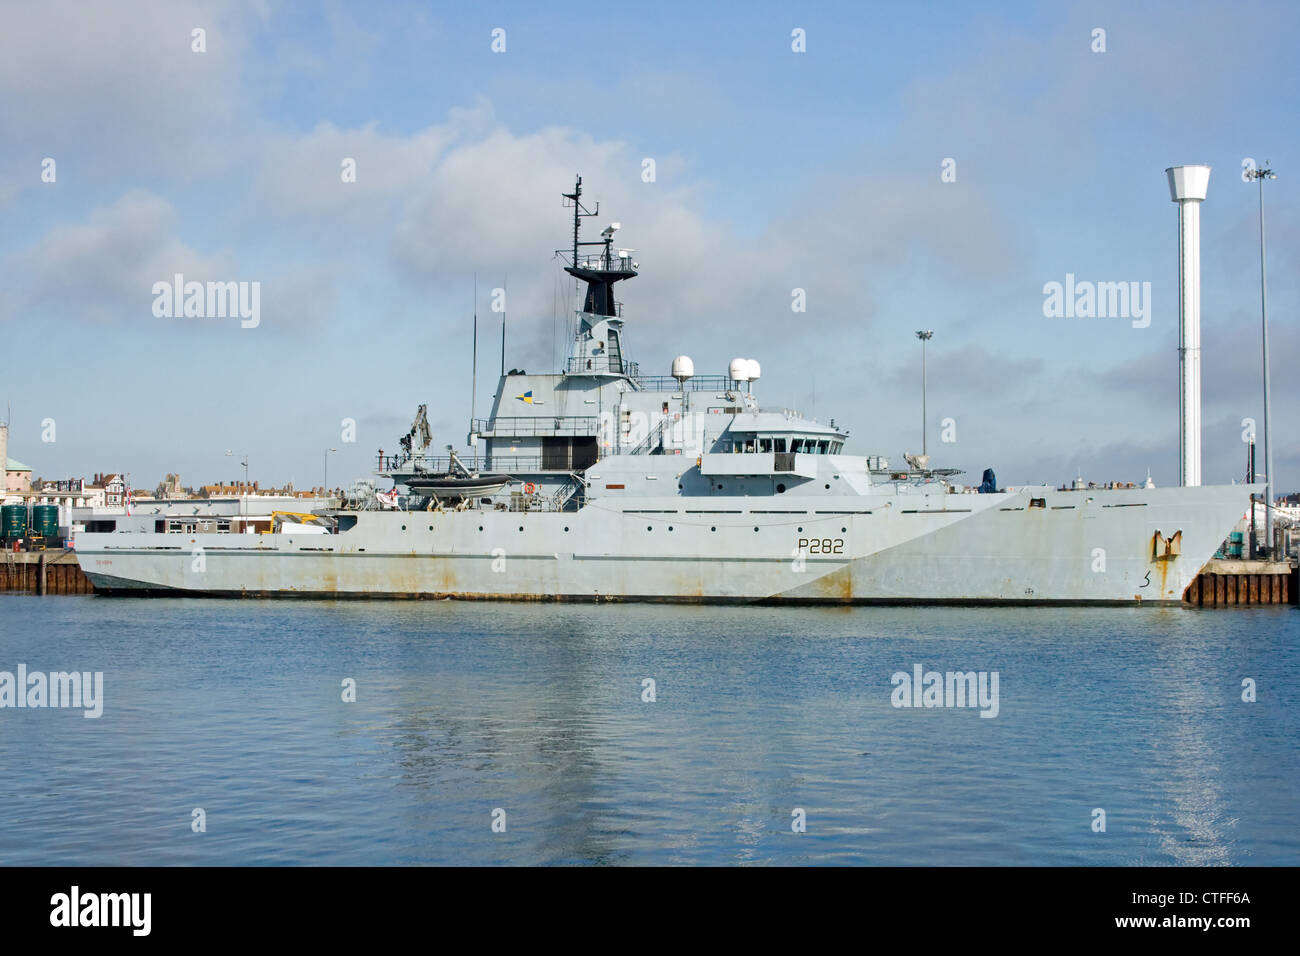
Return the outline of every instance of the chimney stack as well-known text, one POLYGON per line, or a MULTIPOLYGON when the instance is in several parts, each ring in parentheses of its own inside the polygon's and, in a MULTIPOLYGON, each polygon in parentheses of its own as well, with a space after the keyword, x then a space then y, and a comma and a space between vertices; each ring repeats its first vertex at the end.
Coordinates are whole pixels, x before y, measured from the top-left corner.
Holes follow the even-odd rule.
POLYGON ((1172 201, 1179 204, 1179 346, 1180 368, 1180 478, 1182 487, 1201 486, 1201 390, 1200 343, 1200 206, 1206 197, 1211 168, 1205 165, 1187 165, 1168 168, 1166 172, 1172 201))

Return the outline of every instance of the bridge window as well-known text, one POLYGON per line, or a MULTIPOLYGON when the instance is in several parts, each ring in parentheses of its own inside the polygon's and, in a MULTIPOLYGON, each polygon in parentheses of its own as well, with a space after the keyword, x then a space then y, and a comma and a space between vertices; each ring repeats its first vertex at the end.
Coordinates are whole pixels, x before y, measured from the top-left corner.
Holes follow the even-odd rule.
POLYGON ((786 439, 782 438, 778 438, 774 440, 774 452, 782 454, 786 453, 786 439))
POLYGON ((818 453, 823 455, 828 454, 829 448, 829 440, 823 440, 818 442, 818 453))
POLYGON ((760 452, 765 453, 773 452, 773 441, 769 438, 763 438, 759 440, 759 448, 760 452))
POLYGON ((799 453, 803 452, 803 439, 792 439, 791 446, 791 453, 799 453))

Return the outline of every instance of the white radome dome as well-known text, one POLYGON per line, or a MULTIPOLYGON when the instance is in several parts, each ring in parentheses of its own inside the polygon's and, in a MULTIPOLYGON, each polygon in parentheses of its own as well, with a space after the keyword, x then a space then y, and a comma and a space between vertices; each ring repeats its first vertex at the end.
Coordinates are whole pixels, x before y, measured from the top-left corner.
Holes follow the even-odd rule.
POLYGON ((760 379, 761 371, 760 363, 756 360, 752 359, 748 359, 749 373, 749 377, 750 381, 757 381, 760 379))
POLYGON ((683 355, 677 355, 672 362, 672 377, 681 381, 693 377, 695 373, 694 368, 693 361, 689 356, 683 355))
POLYGON ((745 382, 750 380, 750 371, 749 360, 742 358, 734 358, 729 365, 729 376, 732 381, 739 382, 745 382))

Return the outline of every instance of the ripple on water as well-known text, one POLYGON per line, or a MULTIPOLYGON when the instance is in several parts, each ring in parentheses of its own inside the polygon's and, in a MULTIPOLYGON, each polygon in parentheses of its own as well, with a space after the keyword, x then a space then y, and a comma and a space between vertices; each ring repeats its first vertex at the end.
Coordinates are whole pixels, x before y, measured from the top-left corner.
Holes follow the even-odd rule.
POLYGON ((65 710, 0 711, 0 755, 8 796, 0 806, 0 861, 6 863, 319 864, 456 863, 633 864, 1282 864, 1297 863, 1297 616, 1288 608, 1215 613, 1149 609, 810 609, 499 605, 459 603, 197 602, 3 596, 0 668, 103 670, 106 712, 96 721, 65 710), (893 708, 889 676, 918 664, 937 670, 998 670, 1001 713, 986 720, 975 710, 893 708), (1257 680, 1259 701, 1240 701, 1242 678, 1257 680), (357 680, 357 703, 341 702, 341 681, 357 680), (191 812, 205 810, 207 832, 191 832, 191 812), (505 810, 507 832, 492 833, 492 812, 505 810), (655 680, 656 702, 641 701, 644 678, 655 680), (1106 810, 1106 833, 1090 828, 1096 808, 1106 810), (806 816, 806 833, 791 832, 796 808, 806 816))

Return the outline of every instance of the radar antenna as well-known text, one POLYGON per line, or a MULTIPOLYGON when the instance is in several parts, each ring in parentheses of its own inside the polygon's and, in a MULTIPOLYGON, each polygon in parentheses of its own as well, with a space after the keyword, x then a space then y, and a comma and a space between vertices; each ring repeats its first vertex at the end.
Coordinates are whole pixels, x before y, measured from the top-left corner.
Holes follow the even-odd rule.
POLYGON ((618 311, 613 294, 613 286, 615 282, 636 276, 637 264, 630 259, 631 250, 616 255, 612 244, 614 233, 620 229, 620 223, 611 223, 603 230, 599 241, 584 241, 580 240, 581 218, 599 215, 599 202, 593 210, 589 210, 581 203, 582 177, 577 176, 573 192, 562 194, 567 208, 571 203, 574 210, 572 250, 556 250, 556 255, 569 262, 564 270, 587 284, 587 290, 582 311, 601 316, 616 316, 618 311), (596 255, 580 255, 580 249, 593 246, 602 247, 602 252, 596 255))

